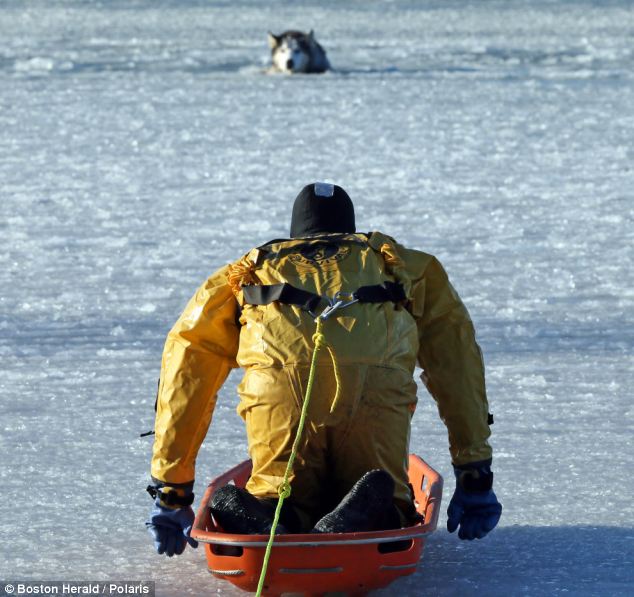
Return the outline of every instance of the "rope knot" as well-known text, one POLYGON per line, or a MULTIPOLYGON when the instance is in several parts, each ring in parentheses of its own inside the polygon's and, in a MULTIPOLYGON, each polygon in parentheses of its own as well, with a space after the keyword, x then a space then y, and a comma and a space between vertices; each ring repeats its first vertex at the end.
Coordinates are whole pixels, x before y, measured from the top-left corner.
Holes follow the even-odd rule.
POLYGON ((327 345, 327 343, 325 339, 325 336, 320 332, 316 332, 312 337, 315 347, 315 349, 319 349, 327 345))
POLYGON ((278 488, 278 493, 280 497, 284 499, 288 498, 291 494, 291 487, 289 482, 285 480, 285 481, 282 482, 278 488))

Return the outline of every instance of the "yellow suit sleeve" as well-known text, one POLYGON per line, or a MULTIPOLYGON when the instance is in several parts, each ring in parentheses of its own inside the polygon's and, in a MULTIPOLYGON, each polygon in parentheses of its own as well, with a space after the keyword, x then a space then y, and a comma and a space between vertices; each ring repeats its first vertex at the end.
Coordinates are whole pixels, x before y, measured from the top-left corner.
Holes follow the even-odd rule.
POLYGON ((155 436, 151 468, 151 474, 155 482, 169 486, 191 486, 195 477, 195 462, 198 451, 208 431, 216 401, 217 393, 231 369, 237 366, 235 361, 239 343, 238 304, 228 284, 226 276, 229 265, 215 272, 197 291, 168 335, 163 352, 155 425, 155 436))
POLYGON ((484 365, 481 351, 476 341, 474 327, 467 310, 449 280, 441 264, 434 257, 427 261, 423 276, 413 282, 410 309, 417 322, 419 337, 418 361, 423 370, 422 379, 437 404, 440 416, 448 429, 449 447, 453 464, 460 465, 490 459, 493 453, 487 440, 490 435, 488 420, 488 404, 485 387, 484 365))

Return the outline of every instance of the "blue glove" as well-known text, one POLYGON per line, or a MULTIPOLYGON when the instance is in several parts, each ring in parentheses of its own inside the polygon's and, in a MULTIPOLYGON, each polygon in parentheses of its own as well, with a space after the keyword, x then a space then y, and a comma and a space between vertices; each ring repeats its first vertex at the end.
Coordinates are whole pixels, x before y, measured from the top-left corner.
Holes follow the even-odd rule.
POLYGON ((458 537, 467 540, 480 539, 487 535, 497 524, 501 515, 502 507, 492 489, 493 477, 489 464, 475 463, 461 468, 453 467, 456 478, 456 488, 447 510, 448 517, 447 524, 448 531, 452 533, 459 527, 458 537))
MULTIPOLYGON (((182 554, 188 542, 192 548, 198 547, 198 542, 189 536, 195 516, 193 510, 189 505, 175 508, 164 505, 160 491, 156 495, 154 505, 150 513, 150 518, 145 524, 154 541, 154 545, 158 554, 165 554, 170 557, 182 554)), ((193 502, 193 493, 190 498, 193 502)))

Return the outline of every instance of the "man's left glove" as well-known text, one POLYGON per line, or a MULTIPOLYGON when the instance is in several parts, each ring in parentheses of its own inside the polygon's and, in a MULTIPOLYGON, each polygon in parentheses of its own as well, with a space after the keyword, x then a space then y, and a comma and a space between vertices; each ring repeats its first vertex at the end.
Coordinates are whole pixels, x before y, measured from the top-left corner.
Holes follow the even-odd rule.
POLYGON ((198 542, 189 536, 195 516, 191 505, 195 496, 190 491, 174 490, 170 491, 152 486, 148 486, 147 491, 155 500, 149 519, 145 524, 153 539, 158 554, 165 554, 170 557, 182 554, 188 542, 192 548, 198 547, 198 542))
POLYGON ((451 534, 459 527, 458 538, 468 540, 481 539, 491 531, 497 524, 501 515, 502 507, 492 489, 493 475, 488 462, 484 462, 460 467, 453 467, 456 478, 456 488, 447 511, 448 516, 447 529, 451 534))

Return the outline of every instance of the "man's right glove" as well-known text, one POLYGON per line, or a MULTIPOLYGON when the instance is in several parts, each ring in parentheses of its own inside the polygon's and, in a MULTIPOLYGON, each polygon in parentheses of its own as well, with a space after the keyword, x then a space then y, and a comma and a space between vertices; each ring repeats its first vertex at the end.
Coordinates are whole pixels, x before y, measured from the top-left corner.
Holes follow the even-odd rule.
POLYGON ((182 554, 188 542, 192 548, 198 547, 198 542, 189 536, 195 516, 191 504, 194 498, 193 493, 187 491, 185 495, 178 495, 177 492, 163 493, 160 488, 150 486, 146 489, 155 500, 149 519, 145 524, 154 541, 154 545, 159 555, 164 553, 169 557, 182 554))
POLYGON ((493 479, 493 474, 488 463, 476 463, 460 467, 453 467, 456 478, 456 488, 447 510, 448 517, 447 524, 448 531, 452 533, 460 526, 458 534, 460 539, 470 540, 484 538, 497 524, 501 515, 502 507, 492 489, 493 479))

